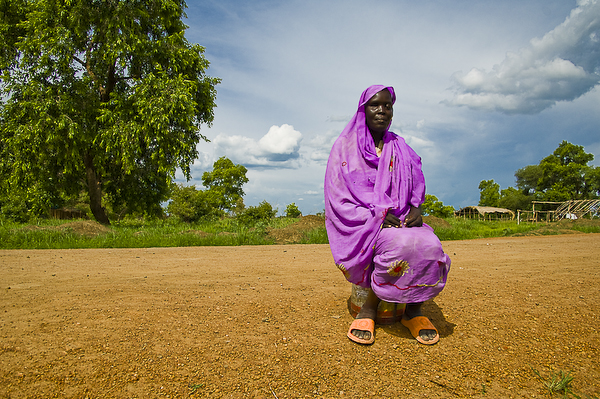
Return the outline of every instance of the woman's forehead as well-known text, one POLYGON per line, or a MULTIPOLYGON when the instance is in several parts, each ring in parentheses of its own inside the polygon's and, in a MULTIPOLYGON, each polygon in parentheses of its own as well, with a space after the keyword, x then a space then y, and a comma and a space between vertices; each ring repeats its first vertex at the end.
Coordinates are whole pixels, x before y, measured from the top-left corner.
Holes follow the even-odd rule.
POLYGON ((378 102, 393 102, 391 94, 387 89, 383 89, 372 96, 367 102, 367 103, 378 102))

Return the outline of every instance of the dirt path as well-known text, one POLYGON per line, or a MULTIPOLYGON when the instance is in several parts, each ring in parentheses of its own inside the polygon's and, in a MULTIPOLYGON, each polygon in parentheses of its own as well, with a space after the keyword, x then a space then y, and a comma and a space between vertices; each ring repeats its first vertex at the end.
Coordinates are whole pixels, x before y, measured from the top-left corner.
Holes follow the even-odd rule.
POLYGON ((570 235, 443 242, 444 248, 454 261, 446 290, 424 308, 442 334, 439 344, 429 347, 418 344, 401 324, 377 328, 375 345, 366 348, 352 343, 344 336, 351 321, 347 306, 351 288, 334 266, 327 245, 312 245, 84 250, 0 250, 0 398, 153 398, 157 397, 274 398, 318 397, 335 398, 447 398, 548 397, 531 367, 548 377, 551 371, 573 371, 575 390, 583 394, 600 394, 600 234, 575 234, 570 235))

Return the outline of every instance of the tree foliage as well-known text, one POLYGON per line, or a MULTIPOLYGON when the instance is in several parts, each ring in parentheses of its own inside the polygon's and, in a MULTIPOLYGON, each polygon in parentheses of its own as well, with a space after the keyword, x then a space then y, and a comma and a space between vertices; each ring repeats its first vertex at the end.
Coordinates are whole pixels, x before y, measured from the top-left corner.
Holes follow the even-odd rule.
POLYGON ((242 224, 247 225, 254 225, 260 222, 267 222, 275 216, 277 212, 277 209, 273 209, 272 205, 265 200, 264 200, 257 206, 250 206, 245 209, 237 218, 242 224))
POLYGON ((86 191, 92 213, 101 223, 110 223, 104 205, 160 213, 160 203, 166 199, 177 168, 190 178, 190 166, 197 156, 196 143, 205 138, 200 132, 200 124, 212 122, 218 79, 207 76, 205 72, 209 65, 203 54, 204 48, 186 41, 183 21, 185 4, 183 0, 156 0, 143 2, 126 0, 75 0, 66 2, 55 0, 0 0, 0 72, 2 81, 0 111, 0 207, 10 201, 9 194, 20 197, 30 213, 40 213, 86 191))
POLYGON ((485 180, 480 182, 479 188, 481 192, 479 205, 498 206, 515 211, 519 209, 531 209, 532 201, 544 201, 559 202, 571 200, 599 198, 600 194, 600 168, 588 165, 594 158, 593 154, 586 153, 583 146, 572 144, 563 140, 552 155, 543 158, 538 165, 529 165, 519 169, 515 172, 516 188, 510 187, 499 192, 499 185, 492 180, 485 180))
POLYGON ((226 210, 238 217, 245 209, 242 197, 244 193, 242 187, 248 180, 246 176, 247 169, 241 165, 236 165, 226 157, 222 157, 213 163, 213 171, 203 173, 203 181, 207 190, 199 190, 194 186, 175 185, 172 190, 170 200, 167 210, 169 214, 178 217, 185 222, 195 222, 201 219, 213 219, 224 215, 226 210))
POLYGON ((247 168, 239 164, 234 164, 229 158, 223 157, 214 162, 212 171, 204 173, 202 177, 203 185, 208 188, 209 195, 213 197, 219 208, 226 211, 230 211, 238 206, 238 200, 242 198, 244 194, 242 186, 249 181, 246 176, 247 168))
POLYGON ((501 208, 509 209, 515 212, 519 209, 523 210, 530 209, 533 198, 533 195, 527 195, 521 190, 519 190, 513 187, 509 187, 506 189, 501 190, 498 205, 501 208))
POLYGON ((285 213, 286 217, 293 218, 297 218, 301 216, 302 216, 302 214, 298 207, 297 207, 295 203, 290 203, 292 204, 287 205, 285 213))
POLYGON ((500 185, 493 180, 482 180, 479 184, 480 195, 479 206, 498 207, 500 196, 500 185))
POLYGON ((223 215, 223 211, 218 208, 218 203, 214 201, 214 198, 205 191, 201 190, 197 190, 195 186, 189 186, 177 185, 172 188, 171 200, 167 207, 167 212, 171 215, 176 217, 185 222, 192 223, 201 220, 211 220, 219 217, 223 215))
POLYGON ((454 207, 450 206, 445 206, 435 195, 425 194, 425 200, 421 207, 423 215, 430 215, 442 218, 447 218, 453 216, 455 211, 454 207))
POLYGON ((542 168, 538 165, 529 165, 519 169, 515 172, 516 184, 517 188, 522 191, 526 195, 533 195, 538 187, 538 181, 542 178, 543 172, 542 168))
POLYGON ((515 174, 518 188, 526 194, 533 194, 536 200, 545 201, 561 201, 598 198, 600 191, 600 168, 588 165, 594 158, 593 154, 586 153, 583 146, 572 144, 564 140, 552 154, 542 159, 538 165, 530 165, 518 170, 515 174))
POLYGON ((597 197, 599 193, 597 182, 594 177, 597 173, 598 168, 586 165, 595 158, 593 155, 585 152, 583 146, 575 145, 564 140, 551 156, 543 158, 539 165, 542 171, 542 176, 538 180, 538 184, 536 190, 544 200, 551 201, 564 201, 574 199, 587 199, 597 197))

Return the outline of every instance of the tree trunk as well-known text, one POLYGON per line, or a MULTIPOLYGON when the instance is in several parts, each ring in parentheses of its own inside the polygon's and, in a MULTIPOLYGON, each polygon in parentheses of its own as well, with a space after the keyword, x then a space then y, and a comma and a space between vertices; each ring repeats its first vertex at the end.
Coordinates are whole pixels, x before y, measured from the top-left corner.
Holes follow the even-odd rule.
POLYGON ((102 207, 102 194, 101 185, 93 164, 93 156, 88 153, 84 154, 84 161, 86 170, 86 174, 88 186, 88 191, 90 199, 90 209, 96 220, 100 223, 108 226, 110 223, 104 207, 102 207))

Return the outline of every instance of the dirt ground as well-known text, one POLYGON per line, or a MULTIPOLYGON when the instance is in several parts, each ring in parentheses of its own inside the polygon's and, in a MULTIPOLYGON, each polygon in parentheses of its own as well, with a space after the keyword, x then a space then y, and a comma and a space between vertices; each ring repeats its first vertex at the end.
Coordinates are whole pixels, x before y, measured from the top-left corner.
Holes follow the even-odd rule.
POLYGON ((571 371, 574 391, 584 395, 600 395, 600 234, 571 234, 555 236, 523 237, 446 242, 442 244, 453 261, 447 287, 436 299, 425 304, 425 311, 440 331, 441 341, 432 347, 418 344, 401 324, 377 327, 375 344, 366 348, 350 342, 345 336, 352 319, 347 308, 351 288, 333 264, 328 245, 275 245, 271 246, 74 250, 0 250, 0 398, 285 398, 308 397, 341 398, 540 398, 549 396, 533 370, 548 378, 555 371, 571 371))

